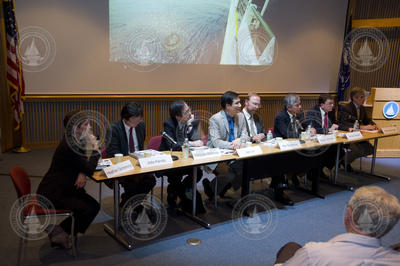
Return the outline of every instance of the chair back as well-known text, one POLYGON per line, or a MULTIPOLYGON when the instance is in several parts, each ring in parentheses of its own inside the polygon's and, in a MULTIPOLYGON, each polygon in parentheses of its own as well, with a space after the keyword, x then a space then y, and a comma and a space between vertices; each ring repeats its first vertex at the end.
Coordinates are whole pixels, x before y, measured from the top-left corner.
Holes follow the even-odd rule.
POLYGON ((13 166, 10 171, 10 175, 19 198, 27 195, 31 193, 31 183, 28 175, 25 170, 22 167, 18 166, 13 166))
POLYGON ((149 149, 158 150, 162 140, 162 136, 155 136, 151 138, 148 143, 148 147, 147 148, 149 149))

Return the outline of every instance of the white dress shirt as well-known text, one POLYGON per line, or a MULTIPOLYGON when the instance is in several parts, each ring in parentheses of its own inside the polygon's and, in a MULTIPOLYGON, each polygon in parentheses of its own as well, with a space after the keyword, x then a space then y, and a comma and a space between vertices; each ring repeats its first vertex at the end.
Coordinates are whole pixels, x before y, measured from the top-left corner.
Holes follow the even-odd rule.
POLYGON ((363 265, 372 265, 376 266, 389 265, 397 266, 400 265, 400 252, 394 250, 390 248, 381 246, 381 240, 376 238, 350 233, 346 233, 337 236, 327 242, 309 242, 302 248, 298 250, 292 258, 282 265, 344 265, 348 266, 363 265))
POLYGON ((256 135, 258 134, 257 129, 255 125, 255 123, 252 115, 247 112, 245 108, 243 108, 243 113, 246 119, 247 124, 250 132, 251 137, 253 137, 253 131, 255 136, 256 135))
MULTIPOLYGON (((322 123, 322 128, 325 128, 325 111, 320 107, 319 106, 321 113, 321 117, 322 121, 321 119, 322 123)), ((329 121, 328 124, 326 127, 327 129, 329 126, 329 121)))
MULTIPOLYGON (((134 147, 135 151, 139 151, 139 147, 137 138, 136 133, 136 128, 133 128, 132 133, 133 138, 134 142, 134 147)), ((123 123, 125 128, 128 144, 128 152, 129 150, 129 143, 130 131, 130 127, 128 125, 127 126, 123 120, 123 123)))

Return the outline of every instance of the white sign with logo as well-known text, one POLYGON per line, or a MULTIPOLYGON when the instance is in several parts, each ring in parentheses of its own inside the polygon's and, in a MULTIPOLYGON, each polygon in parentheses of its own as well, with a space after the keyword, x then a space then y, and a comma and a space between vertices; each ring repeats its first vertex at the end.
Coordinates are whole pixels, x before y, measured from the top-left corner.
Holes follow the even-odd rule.
POLYGON ((128 160, 115 164, 103 169, 104 172, 108 178, 114 177, 121 174, 134 170, 134 166, 132 164, 130 160, 128 160))
POLYGON ((348 140, 355 140, 363 138, 363 136, 360 131, 353 131, 355 132, 346 133, 345 135, 348 140))
POLYGON ((154 167, 162 165, 171 164, 173 163, 171 156, 172 155, 163 154, 161 155, 160 155, 149 157, 139 158, 138 160, 141 168, 145 168, 154 167))
POLYGON ((301 144, 299 140, 283 140, 277 143, 279 144, 280 150, 290 150, 292 149, 301 148, 301 144))
POLYGON ((258 146, 254 146, 238 149, 236 150, 239 157, 245 157, 249 156, 262 154, 262 152, 261 148, 257 145, 258 146))
POLYGON ((384 134, 386 134, 397 133, 398 131, 397 127, 384 127, 382 128, 381 129, 384 134))
POLYGON ((191 153, 193 157, 194 160, 209 158, 222 156, 221 155, 221 152, 219 148, 211 148, 209 149, 203 149, 195 150, 191 151, 191 153))
POLYGON ((396 117, 399 113, 399 105, 398 103, 394 101, 390 101, 385 104, 382 110, 383 111, 383 115, 388 119, 392 119, 396 117))
POLYGON ((336 138, 334 134, 330 134, 326 135, 317 135, 318 142, 321 144, 324 144, 336 142, 336 138))

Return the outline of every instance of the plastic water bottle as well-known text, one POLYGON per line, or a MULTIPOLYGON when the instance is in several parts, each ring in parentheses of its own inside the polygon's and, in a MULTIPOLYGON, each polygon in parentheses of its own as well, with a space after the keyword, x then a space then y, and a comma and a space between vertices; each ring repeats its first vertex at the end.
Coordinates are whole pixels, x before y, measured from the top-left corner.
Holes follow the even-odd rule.
POLYGON ((273 135, 270 129, 267 134, 267 141, 271 140, 272 138, 273 140, 273 135))
POLYGON ((360 127, 359 125, 359 121, 357 120, 355 120, 353 127, 353 131, 359 131, 360 127))
POLYGON ((182 146, 182 157, 184 158, 188 158, 189 156, 189 145, 188 138, 185 138, 185 140, 182 146))
POLYGON ((311 125, 308 125, 306 131, 306 140, 310 140, 311 138, 311 125))

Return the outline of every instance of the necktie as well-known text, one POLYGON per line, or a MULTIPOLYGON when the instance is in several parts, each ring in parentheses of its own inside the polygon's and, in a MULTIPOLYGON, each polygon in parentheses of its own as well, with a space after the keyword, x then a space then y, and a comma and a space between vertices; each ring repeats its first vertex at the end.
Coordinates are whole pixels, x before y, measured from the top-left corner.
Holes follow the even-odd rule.
POLYGON ((231 142, 235 139, 234 132, 234 122, 232 118, 228 120, 229 126, 229 140, 227 141, 231 142))
POLYGON ((251 136, 255 136, 256 134, 255 125, 253 116, 251 116, 250 121, 250 126, 251 136))
POLYGON ((324 115, 324 128, 328 128, 328 115, 326 112, 324 115))
POLYGON ((360 120, 360 108, 357 107, 357 120, 360 120))
POLYGON ((129 147, 130 153, 136 152, 135 151, 134 142, 133 138, 133 134, 132 133, 133 129, 131 126, 129 133, 129 147))

